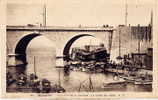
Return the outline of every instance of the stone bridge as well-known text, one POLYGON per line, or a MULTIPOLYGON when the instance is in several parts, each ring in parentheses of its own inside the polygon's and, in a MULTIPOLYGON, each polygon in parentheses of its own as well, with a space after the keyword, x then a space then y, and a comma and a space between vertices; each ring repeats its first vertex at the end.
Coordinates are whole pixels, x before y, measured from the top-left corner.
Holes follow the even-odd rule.
MULTIPOLYGON (((10 65, 15 65, 15 57, 16 57, 23 60, 21 61, 25 62, 23 63, 27 62, 26 55, 27 57, 27 53, 26 51, 27 47, 31 40, 38 37, 39 36, 43 36, 47 38, 52 41, 52 42, 55 46, 56 50, 56 57, 66 57, 69 55, 69 51, 72 44, 78 39, 82 37, 90 36, 102 40, 104 45, 107 49, 110 54, 110 52, 111 40, 114 29, 111 27, 97 27, 99 28, 93 27, 53 27, 49 26, 45 27, 33 26, 7 26, 7 47, 8 63, 10 63, 10 65)), ((44 40, 43 43, 45 42, 44 40)))

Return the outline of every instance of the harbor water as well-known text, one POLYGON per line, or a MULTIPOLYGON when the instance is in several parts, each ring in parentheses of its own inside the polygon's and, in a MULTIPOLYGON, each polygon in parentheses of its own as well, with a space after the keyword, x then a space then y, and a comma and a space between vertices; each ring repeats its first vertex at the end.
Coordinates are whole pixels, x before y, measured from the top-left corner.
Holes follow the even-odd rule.
MULTIPOLYGON (((42 58, 36 57, 36 72, 37 76, 41 79, 45 78, 52 82, 50 83, 53 84, 60 84, 66 91, 67 92, 97 92, 112 91, 133 92, 131 91, 138 92, 151 92, 152 90, 152 86, 150 85, 136 85, 131 83, 121 84, 123 83, 117 84, 113 84, 109 86, 105 87, 104 88, 104 84, 107 84, 121 81, 121 79, 119 79, 115 80, 113 74, 114 73, 105 72, 107 73, 90 73, 79 71, 74 71, 70 70, 69 74, 64 73, 64 68, 58 68, 52 64, 54 63, 47 59, 49 58, 43 57, 42 58), (42 61, 46 61, 45 62, 43 65, 42 61)), ((27 73, 32 73, 34 72, 32 66, 28 64, 27 67, 27 73), (32 71, 30 70, 32 67, 32 71), (29 72, 30 71, 32 72, 29 72)))

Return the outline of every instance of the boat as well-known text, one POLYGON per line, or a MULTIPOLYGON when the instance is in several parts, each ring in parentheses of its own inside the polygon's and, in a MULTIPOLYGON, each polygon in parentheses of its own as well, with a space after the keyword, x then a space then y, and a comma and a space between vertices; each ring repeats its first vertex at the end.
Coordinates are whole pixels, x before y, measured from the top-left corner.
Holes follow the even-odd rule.
POLYGON ((134 82, 135 85, 151 85, 152 84, 152 80, 146 79, 144 80, 140 78, 138 80, 137 78, 134 82))
POLYGON ((121 78, 129 82, 131 82, 135 81, 135 77, 131 76, 123 75, 119 75, 118 74, 119 78, 121 78))
POLYGON ((147 85, 152 84, 152 80, 151 79, 147 79, 146 77, 141 78, 143 77, 134 76, 136 77, 132 76, 119 75, 119 77, 127 81, 128 82, 132 83, 136 85, 147 85))
POLYGON ((70 58, 74 61, 79 61, 86 62, 89 61, 87 62, 92 61, 105 61, 109 58, 109 54, 107 52, 106 48, 101 46, 96 45, 98 46, 90 45, 86 45, 84 49, 80 48, 74 48, 72 49, 72 53, 69 55, 74 55, 70 58), (87 49, 85 48, 89 48, 89 49, 87 49), (90 49, 90 48, 94 48, 92 49, 90 49))
POLYGON ((123 86, 121 85, 126 86, 127 84, 126 85, 127 81, 125 80, 117 80, 119 81, 115 81, 107 83, 103 83, 102 87, 100 87, 105 89, 106 87, 106 89, 109 88, 121 88, 123 86))
POLYGON ((148 80, 150 81, 135 81, 134 84, 137 85, 151 85, 152 83, 152 81, 148 80))

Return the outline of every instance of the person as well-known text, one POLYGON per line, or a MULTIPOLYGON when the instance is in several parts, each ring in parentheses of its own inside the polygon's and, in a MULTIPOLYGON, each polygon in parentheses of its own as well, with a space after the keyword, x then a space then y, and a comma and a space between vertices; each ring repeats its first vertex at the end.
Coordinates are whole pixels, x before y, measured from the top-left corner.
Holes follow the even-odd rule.
POLYGON ((64 67, 64 74, 65 74, 69 75, 70 71, 70 66, 68 62, 70 62, 68 60, 66 61, 67 63, 64 67))
POLYGON ((17 80, 17 84, 18 86, 22 86, 26 85, 27 79, 26 75, 24 73, 20 73, 17 80))
POLYGON ((113 76, 113 80, 119 80, 119 78, 118 73, 114 73, 113 76))
POLYGON ((51 82, 49 80, 45 79, 43 79, 42 82, 42 93, 49 93, 51 90, 51 82))
POLYGON ((41 91, 41 81, 37 78, 36 77, 33 81, 33 87, 32 88, 34 92, 40 93, 41 91))
POLYGON ((30 74, 29 80, 30 78, 29 86, 33 87, 33 86, 35 82, 36 80, 37 82, 38 77, 34 74, 30 74))
POLYGON ((17 91, 23 91, 24 88, 26 88, 27 82, 27 78, 25 74, 24 73, 20 73, 19 75, 18 73, 18 76, 16 80, 16 87, 17 91))
POLYGON ((6 79, 7 77, 7 86, 10 86, 14 81, 15 83, 15 80, 9 71, 8 73, 7 71, 6 79))
POLYGON ((38 77, 37 75, 32 73, 32 74, 29 75, 29 85, 33 92, 35 92, 40 93, 41 91, 41 82, 38 77))

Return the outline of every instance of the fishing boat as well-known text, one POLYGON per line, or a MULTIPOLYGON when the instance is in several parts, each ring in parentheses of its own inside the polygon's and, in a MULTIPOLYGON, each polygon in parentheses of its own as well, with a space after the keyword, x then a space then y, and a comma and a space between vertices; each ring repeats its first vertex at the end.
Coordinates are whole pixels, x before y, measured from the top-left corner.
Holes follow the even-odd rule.
POLYGON ((139 85, 151 85, 152 83, 152 78, 145 76, 143 77, 139 77, 135 79, 134 84, 139 85))
POLYGON ((120 75, 118 76, 128 82, 132 83, 136 85, 143 85, 152 84, 152 80, 147 78, 147 77, 131 76, 129 75, 130 76, 124 75, 120 75))
POLYGON ((126 85, 127 81, 125 80, 120 80, 122 79, 118 80, 115 80, 111 82, 105 83, 104 82, 101 88, 107 89, 108 88, 121 88, 122 86, 126 86, 127 84, 126 85))
POLYGON ((135 80, 134 83, 136 85, 151 85, 152 83, 152 81, 150 80, 135 80))
POLYGON ((119 78, 121 78, 129 82, 134 82, 135 81, 135 77, 131 76, 123 75, 119 75, 118 74, 119 78))

